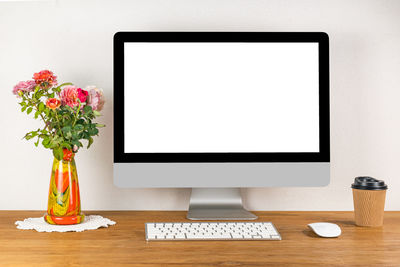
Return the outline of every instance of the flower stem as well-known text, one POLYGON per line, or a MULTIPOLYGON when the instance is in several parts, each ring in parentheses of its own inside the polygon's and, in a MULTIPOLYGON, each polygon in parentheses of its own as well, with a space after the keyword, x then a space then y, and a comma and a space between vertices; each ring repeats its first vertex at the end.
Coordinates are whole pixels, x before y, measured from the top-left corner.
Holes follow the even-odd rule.
POLYGON ((80 100, 79 103, 77 111, 74 118, 74 122, 73 122, 72 126, 75 126, 76 121, 80 110, 81 104, 80 100))
MULTIPOLYGON (((41 112, 40 114, 39 114, 41 118, 45 124, 45 125, 44 129, 48 129, 50 134, 53 135, 50 128, 48 128, 49 124, 47 123, 50 121, 46 121, 43 115, 42 114, 41 112)), ((30 100, 32 99, 27 98, 28 101, 35 107, 36 111, 40 111, 39 110, 36 103, 32 101, 30 100)))
POLYGON ((56 110, 51 111, 54 112, 56 119, 58 123, 58 127, 64 140, 65 140, 65 137, 64 137, 60 122, 59 117, 58 119, 58 114, 54 111, 56 110))

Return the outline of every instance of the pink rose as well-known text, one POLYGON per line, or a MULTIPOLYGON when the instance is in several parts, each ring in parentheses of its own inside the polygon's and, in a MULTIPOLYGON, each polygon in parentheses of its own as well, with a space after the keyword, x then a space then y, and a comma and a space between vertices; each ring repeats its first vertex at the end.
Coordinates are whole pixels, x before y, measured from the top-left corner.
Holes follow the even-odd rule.
POLYGON ((105 102, 104 98, 103 91, 95 86, 88 86, 84 89, 88 91, 88 94, 87 105, 91 106, 93 110, 95 110, 100 111, 103 107, 105 102))
POLYGON ((73 145, 72 151, 75 153, 77 153, 77 152, 79 148, 77 145, 73 145))
POLYGON ((78 95, 78 97, 81 102, 81 103, 85 103, 87 99, 88 93, 89 92, 80 88, 77 89, 78 95))
POLYGON ((65 86, 60 93, 61 103, 63 106, 67 105, 73 108, 79 105, 78 99, 78 88, 75 86, 65 86))
POLYGON ((32 92, 34 89, 36 85, 36 82, 33 80, 30 80, 26 81, 22 81, 15 85, 12 92, 16 95, 19 95, 20 92, 32 92))

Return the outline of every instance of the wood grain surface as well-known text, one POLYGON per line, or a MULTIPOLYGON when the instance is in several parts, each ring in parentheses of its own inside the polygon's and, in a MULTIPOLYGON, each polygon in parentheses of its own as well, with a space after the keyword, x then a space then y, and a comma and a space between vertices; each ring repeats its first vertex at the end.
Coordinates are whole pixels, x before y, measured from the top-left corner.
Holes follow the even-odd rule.
POLYGON ((14 224, 16 220, 23 220, 24 218, 41 216, 45 212, 35 211, 0 211, 0 266, 168 266, 361 266, 400 266, 400 212, 385 212, 385 219, 383 227, 371 228, 355 226, 352 212, 255 212, 259 217, 258 221, 272 221, 282 236, 283 241, 183 241, 145 242, 144 222, 177 222, 186 221, 184 211, 110 211, 86 212, 87 215, 99 214, 118 222, 112 227, 76 233, 41 233, 31 230, 17 230, 14 224), (342 229, 342 236, 330 239, 319 238, 307 228, 307 224, 322 221, 337 223, 342 229))

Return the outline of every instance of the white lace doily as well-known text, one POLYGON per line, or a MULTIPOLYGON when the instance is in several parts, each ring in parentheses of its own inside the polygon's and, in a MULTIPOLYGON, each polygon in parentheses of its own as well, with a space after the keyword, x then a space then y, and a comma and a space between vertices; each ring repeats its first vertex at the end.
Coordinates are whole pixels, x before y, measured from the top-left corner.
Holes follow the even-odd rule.
POLYGON ((83 222, 79 224, 71 225, 53 225, 49 224, 45 221, 43 217, 35 218, 29 218, 22 221, 16 221, 15 223, 18 229, 29 230, 35 230, 39 232, 67 232, 71 231, 76 232, 81 232, 87 230, 92 230, 97 229, 101 227, 106 227, 116 224, 116 222, 98 215, 90 215, 86 216, 83 222))

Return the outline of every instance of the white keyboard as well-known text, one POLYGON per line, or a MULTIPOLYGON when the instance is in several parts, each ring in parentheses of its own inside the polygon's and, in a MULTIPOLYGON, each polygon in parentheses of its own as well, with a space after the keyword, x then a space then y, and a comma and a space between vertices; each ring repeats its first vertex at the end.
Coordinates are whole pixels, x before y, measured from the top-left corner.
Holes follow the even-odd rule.
POLYGON ((181 223, 172 222, 168 223, 146 223, 146 240, 149 241, 198 240, 281 240, 281 236, 271 222, 208 222, 186 223, 188 222, 181 223))

